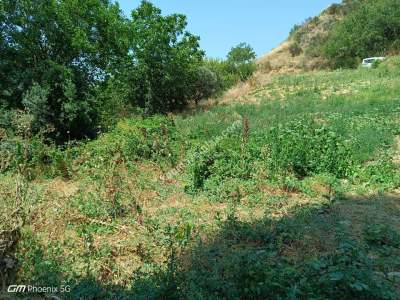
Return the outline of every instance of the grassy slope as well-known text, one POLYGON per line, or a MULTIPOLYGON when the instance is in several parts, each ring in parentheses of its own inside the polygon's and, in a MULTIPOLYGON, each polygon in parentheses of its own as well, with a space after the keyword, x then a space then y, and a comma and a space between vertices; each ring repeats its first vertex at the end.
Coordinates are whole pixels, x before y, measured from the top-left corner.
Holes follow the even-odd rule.
MULTIPOLYGON (((382 290, 400 289, 395 272, 400 272, 400 195, 397 189, 399 181, 376 162, 394 163, 398 174, 400 102, 399 59, 395 58, 376 70, 364 70, 304 73, 274 77, 268 84, 245 95, 255 100, 252 104, 217 106, 204 112, 175 116, 178 140, 172 144, 178 154, 174 167, 150 160, 122 161, 117 156, 97 166, 76 159, 72 179, 44 179, 28 182, 14 175, 3 175, 1 182, 2 195, 30 203, 29 219, 24 227, 16 256, 20 265, 18 271, 21 282, 36 282, 49 285, 71 280, 76 282, 72 295, 97 295, 106 299, 114 295, 133 297, 130 290, 134 283, 136 296, 145 294, 151 298, 184 296, 188 298, 237 297, 327 298, 350 299, 355 297, 374 298, 365 290, 381 291, 374 299, 383 299, 382 290), (219 140, 233 124, 249 121, 245 139, 256 149, 269 128, 304 118, 310 118, 322 122, 329 122, 340 134, 359 141, 357 153, 362 164, 353 175, 342 180, 324 173, 297 178, 287 173, 272 180, 264 167, 265 162, 261 152, 252 152, 250 176, 233 175, 226 179, 218 166, 206 180, 202 189, 195 191, 186 188, 191 185, 190 167, 187 162, 196 147, 208 147, 219 140), (317 288, 325 291, 314 295, 317 288)), ((116 142, 106 135, 83 152, 116 142)), ((240 147, 233 141, 223 142, 221 147, 240 147)), ((397 298, 393 292, 386 297, 397 298)))

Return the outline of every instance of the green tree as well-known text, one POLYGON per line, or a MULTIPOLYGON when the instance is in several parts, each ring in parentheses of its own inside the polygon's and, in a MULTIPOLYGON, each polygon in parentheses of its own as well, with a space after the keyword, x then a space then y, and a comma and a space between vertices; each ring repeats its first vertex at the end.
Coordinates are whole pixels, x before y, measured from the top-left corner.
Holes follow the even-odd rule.
POLYGON ((94 87, 102 83, 119 68, 127 52, 127 35, 126 24, 118 5, 106 0, 87 0, 83 1, 69 0, 2 0, 0 6, 0 22, 1 26, 0 43, 1 52, 0 67, 0 101, 9 107, 25 108, 35 116, 35 129, 45 124, 54 127, 53 138, 61 143, 69 135, 75 139, 95 135, 98 113, 94 87))
POLYGON ((204 55, 199 46, 199 38, 186 31, 186 17, 178 14, 163 16, 160 10, 147 1, 143 1, 139 7, 132 12, 132 18, 128 19, 123 16, 117 3, 110 0, 1 0, 0 8, 0 106, 10 109, 25 109, 31 116, 33 130, 39 131, 44 127, 55 128, 50 137, 61 143, 68 138, 94 137, 99 124, 106 128, 116 122, 117 115, 129 110, 129 104, 143 108, 147 114, 162 113, 183 108, 189 100, 196 98, 200 66, 204 55))
POLYGON ((185 15, 175 14, 163 16, 160 10, 148 1, 142 1, 140 6, 132 12, 132 19, 130 23, 130 38, 129 45, 130 67, 126 75, 131 87, 130 99, 133 104, 145 109, 145 114, 163 113, 177 109, 182 109, 190 99, 195 98, 197 71, 204 54, 199 48, 199 38, 185 31, 187 24, 185 15))
POLYGON ((228 54, 227 58, 227 62, 230 72, 238 74, 239 78, 243 81, 247 79, 251 76, 255 69, 255 65, 254 61, 256 57, 256 55, 251 46, 245 43, 240 43, 240 44, 232 48, 228 54))

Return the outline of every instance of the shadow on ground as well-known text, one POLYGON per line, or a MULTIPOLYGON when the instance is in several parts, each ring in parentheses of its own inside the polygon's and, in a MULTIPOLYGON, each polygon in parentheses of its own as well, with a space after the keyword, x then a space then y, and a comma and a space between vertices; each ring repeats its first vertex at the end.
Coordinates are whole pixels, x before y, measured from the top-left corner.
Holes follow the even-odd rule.
MULTIPOLYGON (((180 250, 172 248, 167 268, 155 270, 151 273, 138 271, 134 276, 132 287, 106 286, 91 278, 82 278, 68 282, 71 286, 71 292, 48 299, 341 299, 400 299, 400 233, 400 198, 395 195, 383 195, 371 197, 350 197, 322 202, 317 205, 299 205, 291 209, 282 217, 273 217, 267 211, 265 217, 255 222, 243 222, 238 219, 234 208, 227 219, 219 225, 219 230, 212 237, 194 242, 189 249, 180 250)), ((53 278, 52 284, 61 285, 62 274, 55 263, 50 263, 48 269, 42 270, 44 278, 53 278)), ((23 295, 27 299, 45 299, 44 295, 23 295)))

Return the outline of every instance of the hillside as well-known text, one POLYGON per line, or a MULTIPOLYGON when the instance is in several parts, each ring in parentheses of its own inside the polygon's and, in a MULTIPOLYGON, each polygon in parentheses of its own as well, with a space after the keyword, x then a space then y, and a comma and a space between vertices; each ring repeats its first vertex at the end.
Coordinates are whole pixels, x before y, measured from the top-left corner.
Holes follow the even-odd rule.
POLYGON ((337 4, 329 7, 318 16, 305 20, 302 24, 294 26, 289 37, 278 46, 257 60, 257 70, 249 81, 238 84, 226 92, 222 97, 206 102, 206 106, 216 101, 220 104, 232 103, 232 101, 245 103, 258 101, 251 96, 253 90, 261 87, 270 82, 275 75, 284 74, 296 73, 321 69, 327 69, 327 60, 323 57, 321 52, 316 51, 313 47, 325 38, 326 38, 333 26, 342 20, 346 14, 351 11, 350 4, 337 4))
POLYGON ((220 299, 224 298, 257 299, 399 299, 400 291, 400 220, 399 133, 400 107, 399 92, 400 58, 395 57, 373 70, 324 71, 276 76, 267 84, 251 92, 257 103, 217 106, 203 113, 144 119, 128 119, 120 121, 116 129, 87 144, 73 145, 59 155, 59 163, 50 165, 32 164, 21 165, 21 173, 2 174, 0 184, 3 216, 12 208, 14 215, 3 233, 12 228, 19 228, 19 242, 15 254, 9 257, 7 268, 16 272, 18 281, 58 286, 68 284, 72 290, 61 295, 67 299, 220 299), (32 180, 24 176, 28 174, 48 174, 32 180), (17 216, 26 224, 16 224, 17 216))
POLYGON ((317 69, 326 65, 326 62, 320 53, 312 52, 311 48, 313 44, 325 38, 329 33, 332 27, 343 18, 345 14, 344 9, 337 5, 332 6, 323 11, 320 15, 306 20, 303 24, 295 26, 287 40, 277 47, 259 59, 256 63, 265 68, 261 71, 267 72, 272 71, 272 72, 285 73, 300 71, 317 69))
POLYGON ((382 0, 378 1, 362 0, 346 0, 339 4, 334 4, 322 11, 320 15, 309 18, 302 23, 294 25, 287 39, 274 49, 256 61, 257 69, 250 80, 238 84, 227 91, 223 97, 206 102, 205 107, 214 103, 225 104, 234 102, 245 103, 257 103, 253 91, 261 88, 270 82, 277 75, 316 71, 317 70, 330 70, 339 68, 352 69, 359 67, 363 58, 378 56, 392 56, 399 55, 398 41, 400 37, 397 33, 400 26, 400 2, 393 0, 382 0))

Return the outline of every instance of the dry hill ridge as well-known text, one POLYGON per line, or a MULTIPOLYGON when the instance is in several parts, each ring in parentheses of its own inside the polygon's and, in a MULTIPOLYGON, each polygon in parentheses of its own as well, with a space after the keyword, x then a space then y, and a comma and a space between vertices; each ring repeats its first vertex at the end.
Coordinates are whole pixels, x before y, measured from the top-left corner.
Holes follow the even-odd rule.
POLYGON ((320 68, 327 64, 318 52, 311 47, 326 37, 334 24, 341 19, 344 15, 343 11, 336 5, 332 5, 316 17, 307 19, 302 25, 295 25, 288 39, 280 45, 262 57, 257 62, 261 67, 261 71, 266 72, 271 72, 286 73, 295 72, 301 70, 312 70, 320 68))
POLYGON ((326 9, 318 16, 306 20, 303 24, 295 26, 290 35, 285 41, 265 55, 257 60, 258 70, 247 82, 241 83, 230 89, 220 98, 216 102, 214 98, 204 104, 209 107, 210 103, 218 102, 218 104, 227 104, 233 102, 252 103, 258 101, 252 95, 254 91, 268 84, 275 75, 282 74, 296 73, 303 71, 310 71, 323 68, 328 64, 320 53, 315 45, 329 34, 330 30, 335 23, 345 16, 343 5, 334 4, 326 9))

